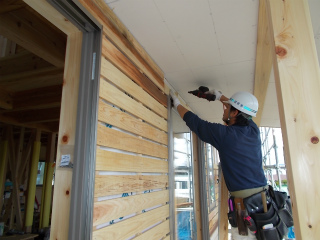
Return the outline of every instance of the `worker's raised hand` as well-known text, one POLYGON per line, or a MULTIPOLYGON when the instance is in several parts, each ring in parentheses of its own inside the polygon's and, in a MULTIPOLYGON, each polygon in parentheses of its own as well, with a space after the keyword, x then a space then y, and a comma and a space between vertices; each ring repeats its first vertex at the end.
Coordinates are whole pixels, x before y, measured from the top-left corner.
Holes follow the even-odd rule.
POLYGON ((169 92, 171 99, 172 97, 174 107, 177 109, 178 105, 180 105, 181 104, 178 98, 171 89, 170 92, 170 94, 169 92))
POLYGON ((205 92, 205 94, 210 94, 215 95, 215 99, 217 100, 221 100, 220 99, 222 95, 222 92, 215 89, 205 92))

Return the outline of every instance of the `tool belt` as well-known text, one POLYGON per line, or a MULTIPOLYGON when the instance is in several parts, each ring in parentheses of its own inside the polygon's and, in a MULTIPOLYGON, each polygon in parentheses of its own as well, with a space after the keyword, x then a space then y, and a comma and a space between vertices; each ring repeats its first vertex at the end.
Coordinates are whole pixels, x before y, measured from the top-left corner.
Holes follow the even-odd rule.
POLYGON ((264 208, 263 199, 264 195, 260 192, 245 198, 241 198, 229 197, 229 211, 228 216, 229 222, 232 227, 238 227, 239 235, 248 235, 248 229, 255 234, 258 240, 280 240, 287 235, 289 227, 293 226, 293 219, 290 199, 285 192, 274 191, 271 185, 268 190, 262 190, 265 194, 266 205, 264 208))

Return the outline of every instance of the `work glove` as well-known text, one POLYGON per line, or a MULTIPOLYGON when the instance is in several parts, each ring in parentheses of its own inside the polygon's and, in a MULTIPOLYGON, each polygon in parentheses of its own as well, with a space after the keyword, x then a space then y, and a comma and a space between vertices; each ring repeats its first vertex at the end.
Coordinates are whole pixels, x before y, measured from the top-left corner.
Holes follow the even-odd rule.
POLYGON ((171 99, 172 97, 174 107, 175 107, 176 110, 179 104, 180 105, 181 104, 178 98, 171 89, 170 92, 170 94, 169 92, 171 99))
POLYGON ((214 101, 216 100, 216 96, 209 91, 209 88, 202 86, 200 86, 199 89, 187 92, 194 95, 200 98, 203 98, 208 100, 209 101, 214 101))
POLYGON ((222 92, 215 89, 205 92, 205 94, 210 94, 215 95, 215 99, 217 100, 221 100, 220 99, 222 95, 222 92))

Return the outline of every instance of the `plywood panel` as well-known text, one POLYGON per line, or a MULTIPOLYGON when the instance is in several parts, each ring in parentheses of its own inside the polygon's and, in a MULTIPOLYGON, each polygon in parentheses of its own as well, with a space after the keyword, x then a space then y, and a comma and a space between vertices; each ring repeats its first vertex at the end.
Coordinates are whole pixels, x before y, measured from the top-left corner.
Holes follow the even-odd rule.
POLYGON ((97 197, 120 194, 124 193, 144 191, 152 189, 160 189, 168 187, 168 175, 96 175, 95 182, 95 192, 94 196, 97 197))
POLYGON ((120 222, 98 230, 93 232, 93 240, 118 239, 127 239, 141 232, 147 228, 169 217, 169 205, 166 205, 147 212, 120 222))
POLYGON ((100 99, 99 104, 99 109, 98 120, 109 124, 138 135, 152 140, 166 145, 168 144, 168 138, 166 133, 136 118, 126 113, 125 113, 118 109, 111 106, 100 99))
POLYGON ((167 119, 167 108, 165 107, 156 100, 150 95, 142 88, 136 84, 128 77, 117 68, 114 65, 104 58, 102 58, 101 65, 101 75, 116 85, 124 91, 128 93, 136 99, 141 102, 145 105, 164 118, 167 119))
POLYGON ((169 220, 166 221, 154 227, 138 236, 139 237, 133 238, 136 240, 145 240, 156 239, 160 239, 167 235, 166 234, 170 232, 169 220))
POLYGON ((143 154, 156 157, 167 159, 168 157, 168 150, 166 146, 160 145, 140 138, 126 133, 111 129, 100 124, 98 124, 97 133, 97 144, 100 145, 112 148, 119 149, 126 151, 143 154))
POLYGON ((168 173, 168 161, 160 160, 138 156, 120 153, 103 150, 97 147, 96 158, 96 171, 119 171, 124 172, 122 171, 133 172, 151 172, 168 173))
POLYGON ((169 200, 169 194, 168 190, 163 190, 165 191, 160 191, 149 193, 113 199, 94 203, 93 218, 93 226, 98 226, 96 225, 102 224, 121 217, 127 216, 134 213, 139 213, 146 209, 159 205, 163 204, 164 206, 169 200))
POLYGON ((117 88, 101 78, 100 85, 100 91, 99 95, 105 100, 114 104, 120 108, 125 110, 134 115, 144 120, 154 126, 164 131, 167 131, 167 124, 166 120, 162 118, 150 110, 145 107, 140 103, 128 96, 117 88))
POLYGON ((159 88, 143 74, 143 72, 136 68, 136 66, 128 59, 124 56, 122 52, 117 49, 108 39, 104 38, 103 39, 102 55, 105 57, 116 66, 124 73, 139 85, 152 96, 163 105, 167 107, 167 98, 159 88))

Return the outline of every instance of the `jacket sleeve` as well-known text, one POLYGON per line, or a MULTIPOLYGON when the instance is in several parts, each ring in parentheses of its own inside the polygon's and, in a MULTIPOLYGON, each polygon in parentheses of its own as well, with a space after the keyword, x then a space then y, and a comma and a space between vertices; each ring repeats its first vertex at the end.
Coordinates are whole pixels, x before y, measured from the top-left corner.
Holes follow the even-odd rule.
POLYGON ((201 119, 196 115, 190 111, 184 115, 183 119, 186 123, 189 128, 203 141, 212 145, 213 145, 218 151, 222 144, 223 144, 223 140, 226 133, 227 127, 221 124, 207 122, 207 121, 201 119))

